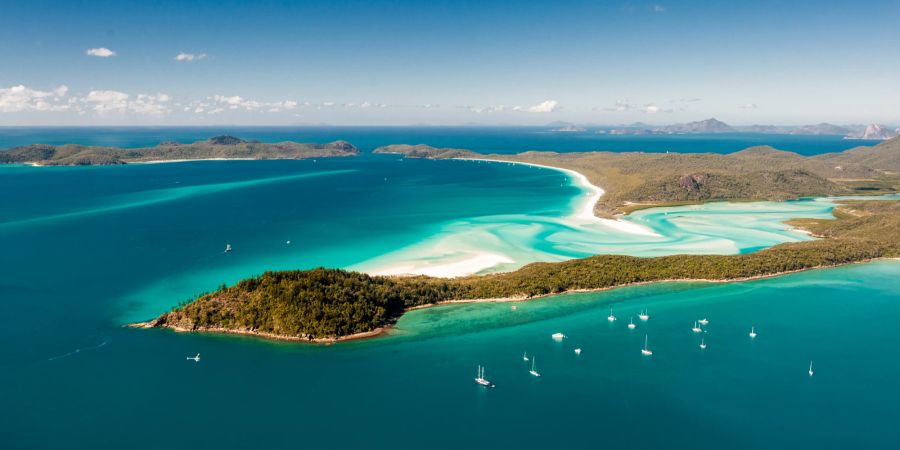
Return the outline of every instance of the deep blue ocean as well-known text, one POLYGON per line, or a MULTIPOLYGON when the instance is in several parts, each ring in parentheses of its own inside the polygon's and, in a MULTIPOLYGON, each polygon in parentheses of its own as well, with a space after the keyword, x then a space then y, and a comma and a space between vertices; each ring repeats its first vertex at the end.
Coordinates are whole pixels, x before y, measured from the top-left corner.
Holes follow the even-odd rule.
MULTIPOLYGON (((464 447, 624 449, 897 448, 900 363, 893 356, 900 342, 894 326, 900 319, 900 261, 883 261, 742 283, 669 283, 547 298, 523 303, 465 304, 418 310, 404 316, 388 336, 330 346, 124 328, 127 322, 148 319, 200 293, 270 269, 367 266, 390 258, 451 259, 464 246, 505 254, 517 262, 570 257, 593 247, 598 252, 745 252, 783 242, 810 238, 779 224, 786 216, 827 217, 832 204, 825 200, 723 204, 644 211, 631 220, 659 233, 657 237, 609 233, 564 221, 584 192, 559 172, 517 165, 400 159, 395 155, 363 155, 353 158, 288 161, 221 161, 93 167, 0 167, 0 449, 134 449, 329 448, 454 449, 464 447), (472 381, 480 364, 497 387, 485 390, 472 381), (531 377, 523 352, 534 357, 541 378, 531 377), (701 334, 690 330, 699 318, 710 319, 701 334), (645 307, 652 318, 644 323, 635 317, 645 307), (640 355, 645 336, 654 355, 640 355), (569 337, 560 343, 549 337, 558 331, 569 337), (200 363, 185 359, 200 352, 200 363)), ((563 150, 731 151, 763 143, 812 155, 857 145, 837 137, 739 136, 603 137, 496 128, 167 128, 0 129, 0 148, 36 142, 142 146, 165 140, 194 141, 225 132, 249 139, 315 141, 346 139, 366 150, 392 142, 424 143, 488 151, 563 150)))

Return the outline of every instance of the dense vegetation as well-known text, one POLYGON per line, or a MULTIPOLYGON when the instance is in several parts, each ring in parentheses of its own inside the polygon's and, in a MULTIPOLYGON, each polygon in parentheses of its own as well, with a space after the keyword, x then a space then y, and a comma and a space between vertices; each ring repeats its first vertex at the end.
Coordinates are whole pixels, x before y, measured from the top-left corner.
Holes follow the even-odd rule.
POLYGON ((381 277, 331 269, 300 271, 270 272, 202 296, 159 317, 148 325, 190 331, 222 331, 263 333, 275 336, 307 338, 334 338, 373 330, 391 323, 408 308, 452 300, 499 298, 525 298, 576 290, 598 289, 643 282, 696 279, 734 280, 812 268, 832 266, 884 257, 900 257, 900 201, 846 201, 835 210, 836 220, 796 220, 791 225, 802 226, 825 239, 798 243, 788 243, 750 254, 726 256, 714 255, 680 255, 646 258, 617 255, 603 255, 556 263, 533 263, 514 272, 449 279, 423 277, 381 277))
POLYGON ((466 150, 434 148, 422 145, 415 146, 397 145, 376 149, 376 153, 400 153, 412 157, 440 159, 455 158, 478 158, 535 163, 576 170, 607 192, 594 207, 598 215, 608 216, 644 207, 676 203, 728 200, 785 200, 808 196, 867 194, 897 192, 900 188, 900 138, 872 147, 864 147, 840 153, 809 157, 768 147, 754 147, 730 154, 694 153, 591 152, 579 153, 530 152, 513 155, 483 155, 466 150))
POLYGON ((344 141, 337 141, 326 144, 304 144, 292 142, 285 142, 269 144, 255 141, 247 141, 231 136, 217 136, 207 140, 186 144, 171 142, 165 142, 153 147, 129 149, 114 147, 101 147, 70 144, 58 146, 39 144, 18 147, 5 151, 0 151, 0 163, 28 163, 40 165, 114 165, 135 162, 217 158, 232 159, 297 159, 338 156, 355 156, 359 151, 351 144, 344 141))

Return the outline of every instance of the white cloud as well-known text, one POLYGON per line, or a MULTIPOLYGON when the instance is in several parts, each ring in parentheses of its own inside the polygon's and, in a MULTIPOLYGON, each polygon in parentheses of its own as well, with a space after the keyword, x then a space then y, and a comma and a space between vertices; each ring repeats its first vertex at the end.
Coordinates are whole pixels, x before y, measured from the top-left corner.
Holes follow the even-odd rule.
MULTIPOLYGON (((229 96, 223 95, 214 95, 202 100, 194 101, 189 104, 187 111, 193 110, 194 113, 200 113, 215 114, 229 110, 240 110, 249 111, 270 112, 275 113, 294 109, 301 105, 300 102, 292 100, 285 100, 273 102, 266 102, 248 99, 238 95, 229 96)), ((309 106, 310 102, 304 102, 303 106, 309 106)))
POLYGON ((749 103, 742 105, 738 106, 738 108, 743 109, 757 109, 758 107, 758 105, 754 103, 749 103))
POLYGON ((181 52, 174 58, 176 61, 187 62, 191 62, 196 61, 203 60, 207 58, 207 54, 203 53, 196 54, 194 53, 189 53, 181 52))
POLYGON ((643 106, 642 112, 647 114, 668 113, 673 113, 675 110, 671 108, 662 108, 657 105, 653 103, 648 103, 643 106))
POLYGON ((83 99, 84 102, 91 104, 93 110, 101 114, 112 112, 124 112, 127 108, 129 95, 123 92, 108 90, 95 90, 89 92, 83 99))
POLYGON ((666 11, 666 8, 663 6, 659 4, 657 4, 652 7, 653 12, 657 13, 661 13, 666 11))
POLYGON ((89 56, 93 56, 97 57, 106 58, 112 57, 117 55, 116 52, 104 47, 97 48, 92 48, 87 50, 86 53, 89 56))
POLYGON ((69 104, 63 100, 68 91, 68 86, 62 85, 51 91, 44 91, 32 89, 22 85, 18 85, 7 88, 0 88, 0 112, 46 111, 64 111, 72 108, 69 104))
POLYGON ((7 88, 0 88, 0 112, 26 112, 30 111, 53 112, 62 112, 69 111, 82 115, 92 112, 102 115, 115 113, 158 116, 168 114, 171 110, 171 97, 163 93, 130 95, 124 92, 112 90, 93 90, 83 95, 69 96, 69 89, 66 85, 62 85, 50 91, 37 90, 21 85, 7 88))
POLYGON ((130 111, 137 114, 158 116, 167 114, 170 110, 167 104, 171 99, 168 95, 160 93, 156 95, 139 94, 134 101, 129 102, 128 107, 130 111))
POLYGON ((635 108, 635 105, 630 104, 627 100, 616 100, 615 104, 611 107, 603 108, 603 110, 608 111, 614 111, 618 112, 627 111, 631 109, 635 108))
POLYGON ((525 111, 533 113, 548 113, 553 112, 557 110, 559 105, 556 100, 545 100, 545 101, 527 108, 525 111))
POLYGON ((168 114, 171 110, 167 103, 172 99, 166 94, 159 93, 155 95, 145 94, 138 94, 133 100, 130 95, 124 92, 109 90, 95 90, 90 92, 80 100, 89 105, 90 109, 101 115, 113 113, 133 113, 139 115, 147 115, 158 116, 168 114))

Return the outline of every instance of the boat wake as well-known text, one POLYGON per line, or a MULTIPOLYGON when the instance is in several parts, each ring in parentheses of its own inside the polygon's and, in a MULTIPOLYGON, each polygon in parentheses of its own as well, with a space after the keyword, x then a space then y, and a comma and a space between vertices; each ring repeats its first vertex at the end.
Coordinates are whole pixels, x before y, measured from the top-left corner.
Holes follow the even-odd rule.
POLYGON ((79 354, 88 351, 99 349, 106 346, 109 342, 107 340, 103 340, 100 344, 94 346, 83 348, 77 348, 67 353, 61 355, 55 356, 48 358, 48 361, 53 361, 65 358, 79 354))

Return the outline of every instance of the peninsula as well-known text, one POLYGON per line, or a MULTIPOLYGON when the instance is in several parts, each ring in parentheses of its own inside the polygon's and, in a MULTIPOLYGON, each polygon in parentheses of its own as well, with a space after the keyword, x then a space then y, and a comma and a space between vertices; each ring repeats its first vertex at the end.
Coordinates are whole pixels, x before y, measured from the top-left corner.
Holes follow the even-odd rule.
MULTIPOLYGON (((177 331, 244 334, 274 339, 326 342, 373 336, 392 324, 407 310, 449 302, 515 301, 570 292, 583 292, 659 281, 739 281, 885 258, 900 258, 900 200, 842 200, 833 211, 834 220, 797 219, 787 223, 821 239, 778 245, 749 254, 729 255, 676 255, 646 258, 618 255, 601 255, 555 263, 532 263, 512 272, 451 278, 419 276, 375 276, 335 269, 270 272, 195 298, 150 321, 131 326, 173 329, 177 331)), ((681 202, 699 202, 719 200, 781 200, 811 195, 897 192, 900 155, 897 139, 872 147, 863 147, 840 153, 807 157, 762 146, 731 154, 566 153, 530 152, 517 155, 484 155, 462 149, 438 149, 426 146, 395 145, 377 149, 376 153, 397 153, 412 157, 447 159, 482 159, 539 164, 579 171, 606 189, 595 210, 607 215, 626 213, 636 208, 681 202)))
POLYGON ((36 144, 14 148, 0 152, 0 164, 30 164, 38 166, 115 165, 130 163, 139 163, 221 159, 299 159, 355 156, 359 153, 356 147, 346 141, 337 141, 325 144, 308 144, 292 142, 266 143, 245 140, 231 136, 224 135, 188 144, 173 142, 165 142, 153 147, 126 149, 128 148, 89 146, 67 144, 58 146, 42 144, 36 144))
POLYGON ((274 339, 329 342, 377 335, 408 310, 449 302, 515 301, 571 292, 583 292, 658 281, 740 281, 799 271, 900 256, 900 201, 895 200, 844 201, 834 210, 835 220, 800 219, 788 223, 823 239, 794 243, 786 243, 753 253, 737 255, 680 255, 646 258, 617 255, 601 255, 555 263, 533 263, 513 272, 455 278, 373 276, 336 269, 268 272, 186 302, 151 321, 130 325, 145 328, 166 328, 184 332, 208 332, 242 334, 274 339))
POLYGON ((750 148, 730 154, 704 153, 584 152, 576 153, 528 152, 517 154, 483 154, 461 149, 432 147, 425 145, 394 145, 377 148, 374 153, 401 154, 411 158, 446 159, 480 159, 537 164, 576 171, 586 176, 592 184, 602 187, 605 193, 594 206, 594 213, 600 217, 610 217, 642 208, 714 201, 754 201, 765 200, 780 201, 812 196, 863 195, 894 193, 900 191, 900 137, 872 147, 860 147, 841 152, 808 157, 766 146, 750 148))

